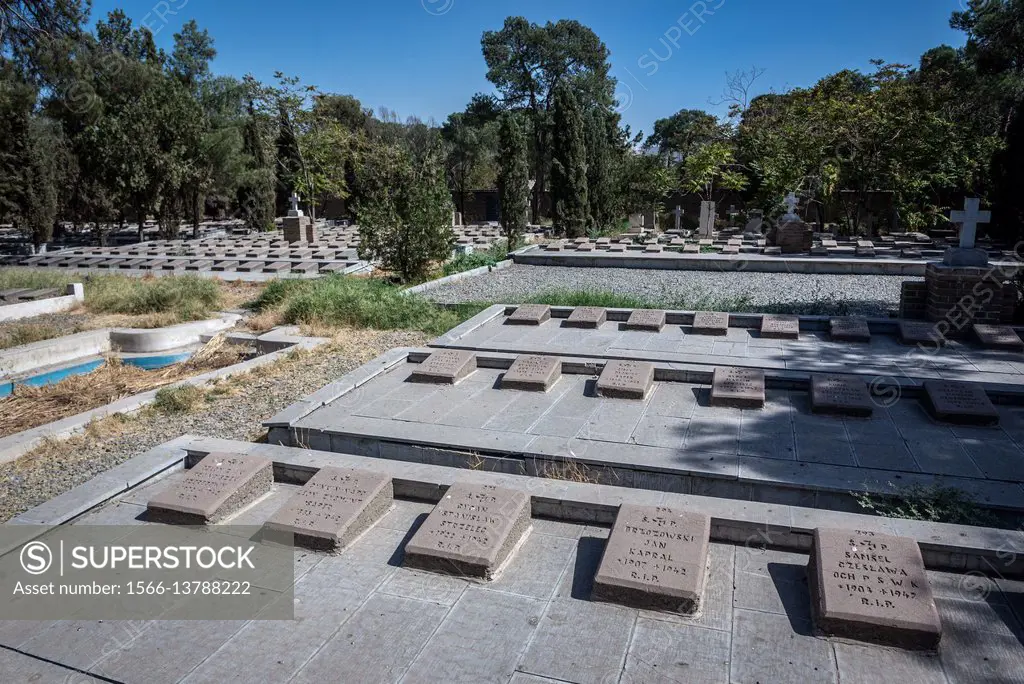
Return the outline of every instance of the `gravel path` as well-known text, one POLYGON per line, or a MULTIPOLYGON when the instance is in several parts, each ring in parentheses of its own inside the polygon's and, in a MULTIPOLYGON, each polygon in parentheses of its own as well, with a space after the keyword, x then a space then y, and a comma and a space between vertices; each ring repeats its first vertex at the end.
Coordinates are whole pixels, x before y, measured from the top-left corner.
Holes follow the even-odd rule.
POLYGON ((148 411, 121 420, 109 419, 100 423, 88 434, 41 447, 17 461, 0 466, 0 522, 58 495, 155 446, 186 433, 246 441, 254 440, 263 433, 261 422, 302 397, 320 388, 392 348, 423 346, 429 337, 417 332, 348 331, 329 349, 317 350, 308 355, 260 369, 229 385, 229 393, 203 405, 199 409, 185 414, 163 415, 148 411))
POLYGON ((558 267, 514 265, 505 269, 451 283, 425 293, 432 300, 443 303, 453 303, 478 301, 515 304, 554 290, 582 290, 607 292, 661 302, 663 307, 670 302, 679 309, 729 308, 734 311, 785 312, 828 315, 849 313, 882 316, 899 304, 901 282, 910 278, 898 276, 850 275, 818 275, 773 273, 646 270, 634 269, 558 267))

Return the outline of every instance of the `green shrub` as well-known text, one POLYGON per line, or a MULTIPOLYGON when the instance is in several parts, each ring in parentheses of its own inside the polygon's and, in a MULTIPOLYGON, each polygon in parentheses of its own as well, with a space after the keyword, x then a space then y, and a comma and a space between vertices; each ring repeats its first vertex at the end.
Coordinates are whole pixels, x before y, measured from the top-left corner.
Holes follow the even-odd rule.
POLYGON ((158 390, 152 405, 154 410, 167 415, 188 412, 194 409, 204 401, 205 395, 204 391, 198 387, 191 385, 181 385, 173 387, 166 387, 158 390))
POLYGON ((873 514, 886 517, 979 526, 997 526, 997 521, 994 516, 980 507, 970 496, 958 488, 916 485, 904 488, 896 494, 883 496, 866 493, 853 493, 860 506, 873 514))

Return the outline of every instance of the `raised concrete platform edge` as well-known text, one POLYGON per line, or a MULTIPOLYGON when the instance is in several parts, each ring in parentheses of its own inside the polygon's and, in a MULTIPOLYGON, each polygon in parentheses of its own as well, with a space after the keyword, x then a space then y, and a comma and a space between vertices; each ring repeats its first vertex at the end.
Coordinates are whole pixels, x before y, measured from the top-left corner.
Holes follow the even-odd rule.
POLYGON ((0 306, 0 322, 16 320, 47 314, 62 312, 72 309, 84 301, 84 286, 80 283, 72 283, 67 286, 67 295, 32 301, 10 304, 0 306))
POLYGON ((483 266, 430 281, 402 290, 402 294, 407 295, 418 294, 432 290, 449 283, 456 282, 474 276, 486 274, 494 270, 501 270, 511 266, 514 262, 511 260, 507 259, 492 266, 483 266))

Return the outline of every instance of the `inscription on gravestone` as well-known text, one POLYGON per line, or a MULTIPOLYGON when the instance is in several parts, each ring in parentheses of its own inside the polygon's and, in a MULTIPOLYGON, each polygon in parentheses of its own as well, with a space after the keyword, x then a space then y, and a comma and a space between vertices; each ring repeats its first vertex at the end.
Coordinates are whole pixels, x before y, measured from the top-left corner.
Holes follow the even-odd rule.
POLYGON ((607 317, 605 308, 595 307, 577 307, 567 319, 561 324, 566 327, 594 329, 600 327, 606 320, 607 317))
POLYGON ((765 400, 765 375, 764 370, 734 367, 720 367, 715 369, 713 374, 710 403, 714 406, 726 406, 740 408, 760 408, 764 406, 765 400))
POLYGON ((622 327, 627 330, 635 330, 659 332, 664 328, 666 320, 666 315, 665 311, 659 310, 634 310, 631 314, 627 322, 622 327))
POLYGON ((931 380, 924 383, 924 402, 927 409, 937 420, 964 425, 995 425, 999 423, 999 414, 988 397, 983 387, 975 383, 931 380))
POLYGON ((945 342, 945 338, 937 331, 935 323, 902 320, 898 322, 899 337, 900 341, 905 344, 924 344, 932 346, 942 346, 945 342))
POLYGON ((710 516, 660 507, 621 505, 594 581, 592 599, 627 604, 633 607, 690 614, 698 611, 702 600, 707 571, 710 525, 710 516))
POLYGON ((147 504, 147 516, 150 521, 189 525, 202 525, 215 523, 227 517, 268 492, 273 482, 273 465, 271 459, 233 454, 210 453, 185 474, 184 478, 155 495, 147 504))
POLYGON ((537 355, 520 355, 503 375, 501 381, 501 388, 528 391, 534 391, 547 392, 561 376, 561 360, 557 357, 537 355))
POLYGON ((437 572, 490 579, 496 575, 530 527, 530 498, 526 493, 511 489, 462 483, 452 485, 405 547, 403 565, 437 572))
POLYGON ((692 334, 724 336, 728 334, 729 320, 729 314, 717 312, 695 312, 692 327, 692 334))
POLYGON ((597 382, 597 394, 602 397, 632 399, 644 399, 653 386, 654 372, 654 364, 647 362, 613 360, 607 362, 597 382))
POLYGON ((1004 349, 1016 351, 1024 351, 1024 343, 1012 327, 991 325, 975 324, 973 330, 980 343, 985 347, 996 349, 1004 349))
POLYGON ((820 375, 816 374, 811 376, 811 389, 810 393, 812 412, 816 413, 840 415, 848 415, 860 417, 870 417, 873 412, 873 404, 866 384, 863 380, 841 375, 820 375))
POLYGON ((862 318, 854 317, 831 318, 830 325, 830 330, 831 338, 836 341, 855 342, 871 342, 871 334, 866 320, 862 318))
POLYGON ((820 528, 815 530, 808 574, 814 619, 819 629, 829 635, 909 649, 935 650, 941 638, 941 623, 927 578, 919 546, 916 540, 863 531, 820 528))
POLYGON ((760 331, 761 337, 766 338, 791 339, 799 339, 799 318, 795 316, 781 315, 766 315, 762 317, 762 323, 760 331))
POLYGON ((415 368, 407 381, 414 382, 449 384, 455 384, 476 370, 476 357, 472 352, 465 350, 441 350, 433 353, 415 368))
POLYGON ((270 538, 281 533, 294 535, 294 545, 318 550, 341 551, 369 528, 391 507, 393 500, 393 488, 391 478, 383 474, 348 468, 324 467, 311 477, 299 492, 295 495, 265 523, 265 531, 270 538))
POLYGON ((551 315, 551 310, 549 305, 525 305, 517 308, 515 312, 506 319, 506 324, 515 325, 539 325, 550 319, 551 315))

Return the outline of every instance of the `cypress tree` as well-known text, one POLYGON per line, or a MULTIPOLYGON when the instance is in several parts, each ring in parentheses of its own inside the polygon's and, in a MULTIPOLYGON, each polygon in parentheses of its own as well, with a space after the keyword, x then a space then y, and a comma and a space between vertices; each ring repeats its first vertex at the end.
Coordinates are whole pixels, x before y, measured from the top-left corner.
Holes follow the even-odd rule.
POLYGON ((509 251, 517 248, 525 231, 530 200, 529 175, 529 167, 526 137, 517 114, 508 113, 502 116, 499 135, 499 161, 498 184, 501 213, 501 222, 509 251))
POLYGON ((237 191, 237 198, 241 216, 249 229, 259 231, 273 230, 275 213, 275 198, 273 172, 269 165, 253 103, 249 102, 248 117, 243 130, 243 152, 247 159, 247 166, 237 191))
POLYGON ((596 228, 603 229, 608 227, 613 217, 612 176, 612 153, 609 134, 609 121, 605 111, 595 107, 587 115, 587 178, 590 218, 596 228))
POLYGON ((551 188, 554 211, 554 226, 556 233, 572 238, 583 236, 589 223, 589 207, 584 123, 579 104, 569 87, 562 85, 556 91, 554 105, 551 188))

